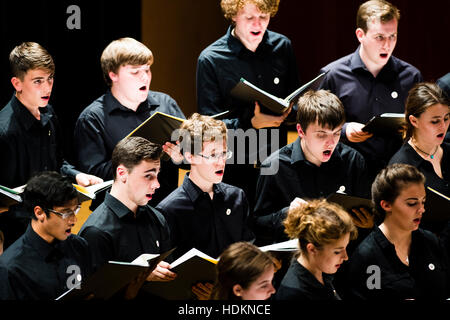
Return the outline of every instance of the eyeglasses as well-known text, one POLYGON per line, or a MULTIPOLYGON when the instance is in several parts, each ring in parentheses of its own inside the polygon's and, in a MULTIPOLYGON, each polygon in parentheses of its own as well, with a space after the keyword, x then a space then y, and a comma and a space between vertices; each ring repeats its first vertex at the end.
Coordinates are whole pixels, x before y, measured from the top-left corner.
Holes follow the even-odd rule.
POLYGON ((59 212, 52 209, 48 209, 48 207, 46 210, 53 213, 58 215, 64 219, 68 219, 73 217, 77 215, 81 208, 81 207, 82 206, 78 205, 75 210, 69 210, 66 212, 59 212))
POLYGON ((227 160, 231 158, 233 154, 231 150, 230 152, 229 150, 227 151, 222 153, 216 154, 210 156, 206 156, 201 154, 197 154, 200 156, 208 160, 214 161, 221 160, 227 160))

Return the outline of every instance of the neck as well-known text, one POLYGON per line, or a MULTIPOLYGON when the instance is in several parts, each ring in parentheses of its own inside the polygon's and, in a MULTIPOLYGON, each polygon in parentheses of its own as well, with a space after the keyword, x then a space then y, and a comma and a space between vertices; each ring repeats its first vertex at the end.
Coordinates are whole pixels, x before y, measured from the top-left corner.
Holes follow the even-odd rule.
POLYGON ((322 284, 324 284, 322 271, 320 270, 312 264, 306 256, 302 253, 298 259, 296 260, 305 268, 322 284))
POLYGON ((300 139, 300 145, 304 155, 306 159, 307 160, 312 163, 319 167, 321 166, 322 162, 314 157, 309 151, 308 147, 307 147, 304 139, 300 139))
POLYGON ((412 137, 411 137, 409 141, 408 141, 411 146, 420 154, 431 157, 433 160, 433 158, 439 147, 439 145, 426 144, 428 143, 421 141, 418 137, 414 136, 412 137))
POLYGON ((126 97, 126 96, 121 93, 121 92, 117 87, 113 86, 111 88, 111 92, 114 97, 124 106, 129 109, 136 111, 140 103, 137 103, 130 101, 126 97))
POLYGON ((372 63, 368 57, 367 58, 363 49, 363 46, 361 45, 359 52, 360 57, 364 64, 368 70, 373 76, 374 77, 376 77, 384 66, 383 64, 383 66, 377 65, 379 64, 372 63))
POLYGON ((136 214, 138 206, 137 204, 130 199, 124 186, 120 181, 115 181, 112 186, 111 188, 110 195, 114 196, 117 199, 131 211, 135 214, 136 214))
POLYGON ((42 230, 42 227, 38 220, 32 219, 31 222, 31 226, 34 232, 37 234, 48 243, 52 243, 53 242, 55 238, 52 236, 46 233, 45 230, 42 230))
POLYGON ((32 106, 28 105, 25 101, 22 100, 21 95, 20 93, 16 92, 15 96, 26 109, 38 120, 40 120, 40 115, 39 106, 32 106))
POLYGON ((191 167, 191 170, 189 174, 189 179, 203 191, 203 192, 207 192, 210 196, 212 199, 213 193, 213 183, 209 181, 207 181, 198 174, 196 170, 191 167))
POLYGON ((407 247, 409 248, 411 241, 412 234, 411 231, 403 230, 399 228, 398 227, 398 226, 390 221, 389 218, 385 218, 383 222, 379 227, 380 229, 389 241, 397 247, 407 247))

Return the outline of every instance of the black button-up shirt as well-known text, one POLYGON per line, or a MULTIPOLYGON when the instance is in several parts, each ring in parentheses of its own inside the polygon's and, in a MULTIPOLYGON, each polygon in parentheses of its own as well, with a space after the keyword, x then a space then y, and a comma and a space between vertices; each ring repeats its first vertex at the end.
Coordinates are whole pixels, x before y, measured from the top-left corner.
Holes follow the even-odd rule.
MULTIPOLYGON (((83 110, 76 123, 74 135, 75 148, 77 153, 79 168, 84 171, 102 178, 108 180, 112 179, 112 165, 111 160, 112 152, 117 143, 125 137, 154 113, 158 111, 184 119, 185 117, 175 100, 166 94, 159 92, 149 91, 148 98, 138 106, 137 110, 134 111, 124 106, 108 91, 83 110)), ((155 205, 178 186, 178 168, 173 164, 171 160, 161 161, 161 170, 158 177, 161 186, 157 191, 149 204, 155 205)))
POLYGON ((43 171, 59 171, 63 174, 74 178, 79 172, 72 166, 65 161, 63 155, 63 145, 61 133, 58 120, 54 111, 50 105, 39 109, 42 118, 38 121, 14 95, 9 102, 0 112, 0 148, 5 156, 0 157, 0 184, 13 188, 26 184, 29 178, 34 174, 43 171))
POLYGON ((88 246, 85 240, 75 235, 70 235, 66 240, 62 241, 55 240, 51 243, 47 242, 36 233, 29 224, 25 233, 0 256, 0 259, 7 269, 8 273, 8 278, 13 295, 13 299, 24 300, 50 300, 55 299, 70 288, 67 287, 68 283, 76 284, 70 281, 69 277, 77 276, 70 270, 68 266, 78 266, 81 273, 81 280, 86 278, 91 271, 91 264, 88 246))
MULTIPOLYGON (((360 46, 356 51, 329 64, 320 70, 320 72, 328 71, 321 85, 321 89, 327 89, 338 96, 344 105, 347 122, 358 122, 363 124, 369 121, 373 116, 388 112, 399 113, 404 113, 405 108, 404 104, 409 91, 415 83, 423 81, 422 75, 417 68, 393 56, 389 60, 376 77, 369 72, 360 57, 359 52, 360 46)), ((371 174, 376 175, 375 171, 385 167, 391 156, 397 151, 401 144, 401 136, 375 136, 361 143, 353 143, 346 141, 346 123, 342 131, 342 141, 357 149, 366 158, 371 174)))
POLYGON ((417 168, 421 172, 423 173, 426 179, 425 184, 430 187, 449 197, 450 197, 450 185, 449 187, 450 179, 450 144, 445 142, 441 144, 443 151, 443 155, 441 161, 441 170, 443 179, 438 176, 434 170, 433 165, 428 161, 422 158, 414 149, 410 144, 406 142, 402 146, 394 155, 389 162, 389 164, 398 163, 402 163, 409 164, 417 168))
POLYGON ((287 240, 282 223, 285 217, 291 202, 297 197, 308 199, 325 198, 329 195, 339 190, 341 186, 345 186, 345 193, 369 199, 370 187, 370 182, 367 177, 367 171, 364 159, 357 151, 341 143, 338 143, 329 161, 317 166, 306 160, 300 144, 300 137, 297 140, 274 153, 262 163, 262 168, 278 168, 277 173, 270 175, 260 175, 257 184, 257 196, 254 214, 256 236, 259 244, 265 244, 287 240))
POLYGON ((128 209, 124 204, 108 193, 106 193, 104 202, 98 207, 92 213, 79 231, 79 235, 86 239, 90 247, 95 271, 105 263, 111 260, 115 261, 130 262, 143 253, 155 254, 163 253, 171 249, 169 228, 163 215, 149 205, 138 207, 135 217, 133 212, 128 209))
POLYGON ((310 271, 309 271, 295 259, 293 259, 288 270, 283 279, 275 295, 275 300, 320 301, 341 300, 334 287, 332 281, 334 276, 323 273, 322 277, 323 277, 324 284, 319 282, 310 271))
POLYGON ((212 200, 208 193, 204 192, 186 175, 183 184, 162 201, 157 207, 166 217, 170 227, 173 244, 178 247, 173 256, 178 257, 192 248, 196 248, 216 259, 230 244, 240 241, 252 241, 254 237, 247 224, 249 213, 248 203, 244 192, 238 188, 224 183, 214 184, 213 189, 214 194, 212 200))
POLYGON ((449 297, 449 279, 450 281, 448 258, 437 237, 431 232, 421 229, 412 232, 412 239, 409 257, 409 266, 402 263, 396 253, 394 245, 388 240, 380 229, 376 227, 357 248, 349 260, 348 264, 347 293, 344 298, 371 300, 381 300, 392 301, 408 299, 426 299, 443 300, 449 297), (369 265, 379 268, 380 284, 379 288, 369 289, 368 284, 376 284, 375 278, 369 279, 378 275, 372 270, 368 269, 369 265))

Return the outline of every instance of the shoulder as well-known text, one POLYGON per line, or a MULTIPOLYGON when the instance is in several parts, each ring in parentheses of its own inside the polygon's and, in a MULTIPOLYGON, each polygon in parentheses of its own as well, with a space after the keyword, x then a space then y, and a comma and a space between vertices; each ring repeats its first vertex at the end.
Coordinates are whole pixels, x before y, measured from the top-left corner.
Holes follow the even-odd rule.
POLYGON ((209 45, 204 49, 203 49, 199 55, 198 60, 198 64, 202 64, 206 62, 212 62, 216 59, 223 55, 226 56, 230 54, 232 52, 228 44, 228 39, 227 35, 225 35, 220 38, 209 45))
POLYGON ((105 111, 105 95, 102 95, 86 107, 80 114, 78 118, 78 120, 84 121, 83 120, 95 118, 100 117, 104 117, 105 111))
POLYGON ((160 210, 164 213, 169 212, 176 211, 177 207, 184 206, 184 204, 191 202, 191 201, 185 190, 182 185, 181 185, 174 190, 167 196, 162 200, 159 203, 156 207, 156 210, 160 210))
POLYGON ((389 162, 389 164, 398 163, 412 164, 415 163, 412 158, 411 151, 415 152, 413 150, 409 150, 407 143, 406 143, 401 146, 401 147, 392 157, 389 162))
POLYGON ((235 198, 237 197, 246 198, 245 192, 241 188, 222 182, 218 184, 218 186, 226 196, 235 198))
POLYGON ((325 72, 328 71, 328 74, 325 76, 328 77, 332 76, 337 72, 335 71, 349 70, 350 72, 350 63, 352 56, 354 53, 350 54, 349 54, 331 62, 325 66, 321 69, 321 72, 325 72))
POLYGON ((66 244, 68 244, 74 247, 75 251, 85 250, 88 246, 88 244, 86 240, 80 236, 73 234, 72 234, 63 242, 66 244))
POLYGON ((275 44, 282 45, 286 45, 291 46, 291 40, 286 36, 282 34, 269 30, 267 30, 267 32, 268 40, 275 44))
POLYGON ((356 162, 361 163, 365 163, 365 162, 364 158, 360 152, 353 148, 341 142, 339 142, 335 148, 335 152, 339 152, 338 153, 345 163, 354 163, 356 162))
POLYGON ((416 67, 409 63, 394 56, 390 57, 392 58, 394 65, 399 69, 397 70, 401 73, 407 73, 408 75, 417 76, 421 76, 421 75, 420 71, 416 67))
POLYGON ((283 147, 269 155, 262 163, 261 166, 264 167, 270 167, 273 162, 278 161, 290 162, 291 161, 291 157, 293 150, 294 143, 298 143, 299 142, 295 141, 294 142, 283 147))
POLYGON ((167 228, 168 224, 166 219, 164 215, 157 209, 150 206, 151 205, 146 205, 146 209, 148 210, 149 215, 155 219, 159 225, 160 229, 162 229, 167 228))

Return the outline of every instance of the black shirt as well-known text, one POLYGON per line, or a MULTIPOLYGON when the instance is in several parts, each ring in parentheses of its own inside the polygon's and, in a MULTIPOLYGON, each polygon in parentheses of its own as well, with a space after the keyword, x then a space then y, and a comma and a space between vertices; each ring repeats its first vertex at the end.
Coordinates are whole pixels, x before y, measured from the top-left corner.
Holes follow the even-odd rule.
MULTIPOLYGON (((359 52, 360 46, 356 51, 329 64, 320 70, 320 72, 328 71, 321 85, 321 89, 327 89, 338 96, 344 105, 347 123, 352 122, 367 123, 373 116, 389 112, 404 113, 405 108, 404 104, 409 91, 415 83, 423 81, 422 75, 417 68, 393 56, 389 60, 376 77, 369 72, 360 57, 359 52)), ((341 133, 342 141, 358 150, 366 158, 371 175, 375 176, 378 170, 385 167, 391 156, 397 151, 401 144, 401 136, 374 136, 361 143, 351 143, 346 138, 346 123, 341 133)))
POLYGON ((449 297, 449 271, 448 258, 437 237, 429 231, 420 229, 413 231, 409 257, 409 267, 402 263, 396 253, 394 246, 377 226, 358 247, 351 257, 348 263, 347 293, 344 298, 371 300, 378 300, 395 301, 407 299, 424 299, 443 300, 449 297), (380 282, 379 288, 374 288, 376 272, 367 268, 370 266, 379 268, 380 282), (367 283, 371 284, 373 289, 369 289, 367 283))
POLYGON ((124 204, 108 193, 106 194, 104 202, 98 207, 92 213, 79 231, 79 235, 86 239, 90 246, 94 269, 96 270, 109 260, 115 261, 130 262, 140 255, 145 253, 156 254, 163 253, 171 249, 169 228, 163 215, 149 205, 143 206, 139 206, 135 218, 133 212, 128 209, 124 204))
MULTIPOLYGON (((111 160, 112 152, 117 143, 131 132, 149 117, 157 111, 185 119, 184 115, 175 101, 175 100, 166 94, 159 92, 149 91, 147 100, 141 103, 135 111, 124 106, 108 91, 83 110, 76 123, 74 135, 75 148, 77 153, 79 166, 81 170, 100 177, 105 180, 112 180, 112 165, 111 160)), ((158 178, 161 186, 157 191, 149 204, 156 204, 178 186, 178 168, 171 160, 161 161, 161 168, 158 178)))
POLYGON ((13 188, 26 184, 29 178, 34 174, 43 171, 59 171, 63 174, 74 178, 79 172, 72 166, 65 161, 63 157, 63 142, 58 120, 54 111, 50 105, 39 109, 42 118, 38 121, 14 95, 9 102, 0 112, 0 148, 5 156, 0 157, 0 184, 13 188))
MULTIPOLYGON (((36 119, 17 98, 13 95, 10 101, 0 112, 0 148, 4 155, 0 159, 0 184, 12 188, 24 185, 35 174, 42 171, 58 171, 62 174, 74 178, 79 172, 63 158, 64 150, 61 131, 57 117, 51 105, 40 108, 40 120, 36 119)), ((30 220, 29 212, 20 205, 9 207, 9 211, 0 214, 0 230, 3 230, 5 237, 4 249, 5 249, 21 236, 25 231, 30 220)))
POLYGON ((12 291, 13 299, 22 300, 53 300, 63 293, 68 290, 67 284, 71 283, 69 278, 75 274, 68 268, 73 265, 78 266, 81 273, 81 280, 86 278, 90 273, 91 269, 91 264, 88 246, 85 240, 75 235, 70 235, 65 241, 59 241, 55 239, 52 243, 48 243, 33 230, 30 223, 25 233, 0 256, 0 259, 7 269, 8 273, 8 278, 12 291))
POLYGON ((291 202, 297 197, 305 199, 312 199, 325 197, 339 190, 341 186, 345 186, 345 193, 360 197, 369 198, 370 186, 367 176, 367 172, 364 158, 355 150, 341 143, 338 143, 329 161, 317 166, 306 160, 300 144, 300 137, 297 140, 274 153, 262 163, 262 168, 269 167, 278 168, 275 174, 260 175, 257 184, 257 197, 254 215, 255 221, 255 231, 258 244, 265 244, 287 240, 282 222, 285 217, 291 202))
POLYGON ((293 259, 288 270, 283 279, 275 295, 275 300, 286 300, 309 301, 320 301, 341 300, 332 283, 333 276, 328 274, 323 273, 322 277, 323 277, 324 284, 320 283, 309 270, 308 270, 295 259, 293 259))
POLYGON ((443 155, 441 161, 441 170, 443 178, 442 180, 435 172, 432 163, 422 158, 407 141, 394 155, 389 162, 389 164, 398 163, 410 164, 420 170, 419 171, 423 173, 426 179, 425 184, 445 195, 450 197, 450 144, 445 142, 441 144, 443 151, 443 155))
POLYGON ((216 259, 230 244, 240 241, 251 241, 254 237, 248 226, 249 209, 246 197, 243 191, 236 187, 223 183, 213 184, 213 200, 208 193, 204 192, 186 175, 182 185, 161 202, 157 207, 166 217, 170 227, 173 244, 178 247, 173 256, 178 257, 192 248, 196 248, 216 259))
POLYGON ((3 263, 0 258, 0 300, 11 300, 14 298, 13 297, 9 282, 7 269, 6 268, 3 264, 3 263))

